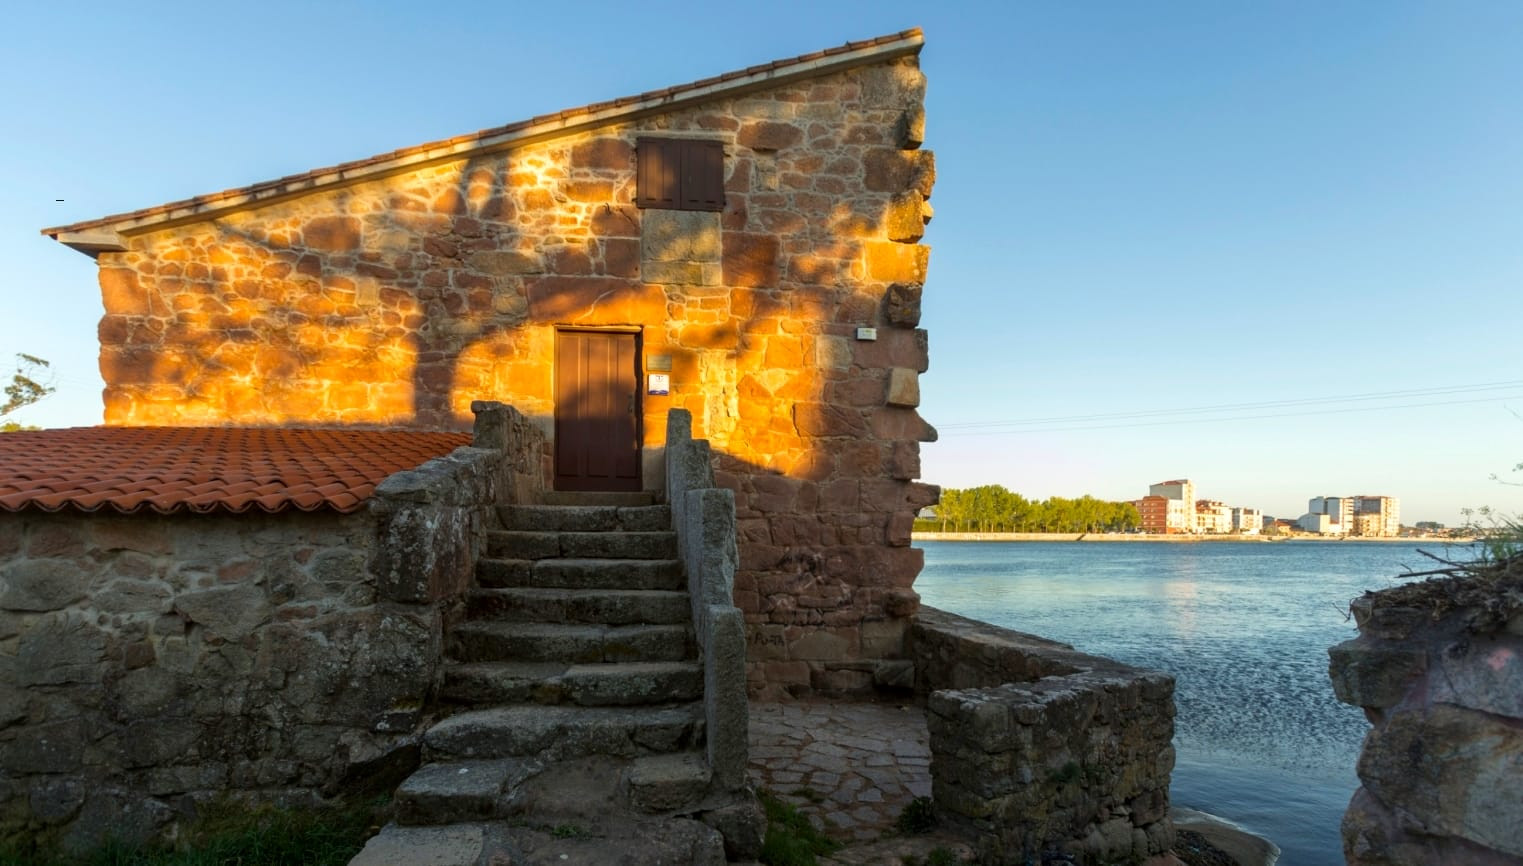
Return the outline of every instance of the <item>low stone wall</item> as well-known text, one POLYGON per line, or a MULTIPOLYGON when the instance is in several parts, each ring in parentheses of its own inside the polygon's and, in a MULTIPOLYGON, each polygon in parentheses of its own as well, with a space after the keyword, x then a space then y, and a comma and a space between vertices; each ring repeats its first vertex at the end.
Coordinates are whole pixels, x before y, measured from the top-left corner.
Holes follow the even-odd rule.
POLYGON ((1071 647, 922 606, 909 633, 908 646, 916 665, 916 692, 926 696, 935 807, 943 820, 975 841, 981 862, 1004 864, 1046 862, 1044 857, 1070 855, 1076 863, 1138 862, 1165 855, 1174 845, 1174 831, 1169 818, 1169 779, 1173 764, 1173 677, 1077 652, 1071 647))
POLYGON ((716 781, 726 790, 737 791, 744 787, 748 757, 748 703, 746 691, 746 645, 743 613, 732 603, 737 556, 734 492, 715 487, 708 441, 692 439, 690 413, 674 408, 668 415, 666 454, 667 490, 678 540, 678 547, 687 575, 696 637, 703 656, 707 757, 716 781))
MULTIPOLYGON (((152 837, 212 798, 232 794, 301 805, 341 792, 388 788, 416 762, 421 717, 438 674, 442 628, 468 586, 483 533, 483 515, 505 477, 504 462, 536 462, 544 444, 530 433, 499 448, 465 448, 382 482, 366 511, 215 514, 0 513, 0 837, 56 839, 71 849, 86 848, 111 835, 131 842, 152 837)), ((492 414, 510 431, 521 416, 501 406, 492 414)))
POLYGON ((1458 866, 1523 863, 1523 562, 1518 562, 1510 578, 1458 578, 1417 583, 1365 595, 1350 605, 1361 635, 1330 649, 1330 677, 1339 700, 1361 707, 1372 724, 1357 765, 1360 782, 1342 824, 1344 856, 1351 866, 1401 866, 1437 863, 1458 866))

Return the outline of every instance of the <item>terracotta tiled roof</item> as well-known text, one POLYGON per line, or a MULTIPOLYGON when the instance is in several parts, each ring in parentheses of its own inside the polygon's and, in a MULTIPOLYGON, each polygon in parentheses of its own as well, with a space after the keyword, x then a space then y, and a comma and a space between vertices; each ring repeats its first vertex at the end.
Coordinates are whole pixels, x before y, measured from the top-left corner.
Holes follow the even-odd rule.
POLYGON ((827 73, 846 67, 918 52, 925 41, 919 27, 904 31, 766 63, 667 88, 571 108, 525 120, 263 182, 129 212, 41 230, 43 234, 68 242, 64 235, 104 231, 122 231, 193 219, 329 186, 512 145, 527 140, 572 132, 656 111, 669 111, 692 102, 725 98, 750 89, 800 77, 827 73))
POLYGON ((111 509, 125 514, 148 509, 161 513, 314 510, 328 509, 345 513, 357 510, 387 476, 419 465, 472 441, 468 433, 254 428, 89 427, 0 434, 0 509, 11 511, 33 508, 46 511, 111 509))

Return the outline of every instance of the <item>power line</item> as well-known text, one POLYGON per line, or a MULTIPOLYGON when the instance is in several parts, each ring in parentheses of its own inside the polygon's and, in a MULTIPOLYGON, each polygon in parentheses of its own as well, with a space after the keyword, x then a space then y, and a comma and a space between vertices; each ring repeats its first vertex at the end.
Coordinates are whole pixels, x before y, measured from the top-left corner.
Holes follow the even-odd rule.
MULTIPOLYGON (((1295 407, 1359 401, 1408 399, 1416 397, 1444 396, 1523 388, 1523 380, 1507 381, 1378 392, 1325 397, 1210 405, 1206 406, 1146 410, 999 421, 957 422, 937 425, 940 430, 967 430, 979 428, 1025 426, 1148 418, 1295 407)), ((1504 399, 1507 394, 1489 399, 1504 399)))
POLYGON ((1512 397, 1523 398, 1523 393, 1475 399, 1385 406, 1370 406, 1337 409, 1333 408, 1308 411, 1235 416, 1216 418, 1184 418, 1168 420, 1062 427, 1046 427, 1010 430, 955 430, 947 435, 951 437, 994 436, 1115 429, 1254 420, 1379 411, 1440 406, 1464 405, 1494 402, 1512 397))

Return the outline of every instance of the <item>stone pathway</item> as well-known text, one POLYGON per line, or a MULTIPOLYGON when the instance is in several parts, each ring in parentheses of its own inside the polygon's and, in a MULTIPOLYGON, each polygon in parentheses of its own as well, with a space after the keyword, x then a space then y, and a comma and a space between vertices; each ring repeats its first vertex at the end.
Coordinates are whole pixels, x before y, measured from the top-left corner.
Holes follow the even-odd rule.
POLYGON ((914 798, 931 796, 930 757, 925 717, 922 708, 878 703, 751 703, 749 781, 794 805, 821 828, 844 840, 871 840, 892 829, 900 813, 914 798))

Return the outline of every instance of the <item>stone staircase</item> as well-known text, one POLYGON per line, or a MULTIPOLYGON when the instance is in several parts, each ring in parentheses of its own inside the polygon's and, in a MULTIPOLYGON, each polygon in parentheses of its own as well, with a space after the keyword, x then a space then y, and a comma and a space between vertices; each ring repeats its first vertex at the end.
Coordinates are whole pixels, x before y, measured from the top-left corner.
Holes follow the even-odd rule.
MULTIPOLYGON (((633 837, 644 838, 657 862, 724 862, 719 833, 696 821, 681 819, 722 801, 711 798, 711 772, 704 755, 703 667, 698 657, 687 585, 667 505, 653 505, 645 494, 556 495, 564 504, 501 506, 465 606, 463 619, 447 630, 440 704, 453 712, 423 734, 423 765, 395 792, 395 820, 353 863, 398 862, 438 849, 438 840, 476 832, 485 846, 527 863, 538 850, 551 861, 603 862, 633 837)), ((456 858, 461 864, 490 859, 479 846, 456 858)))

